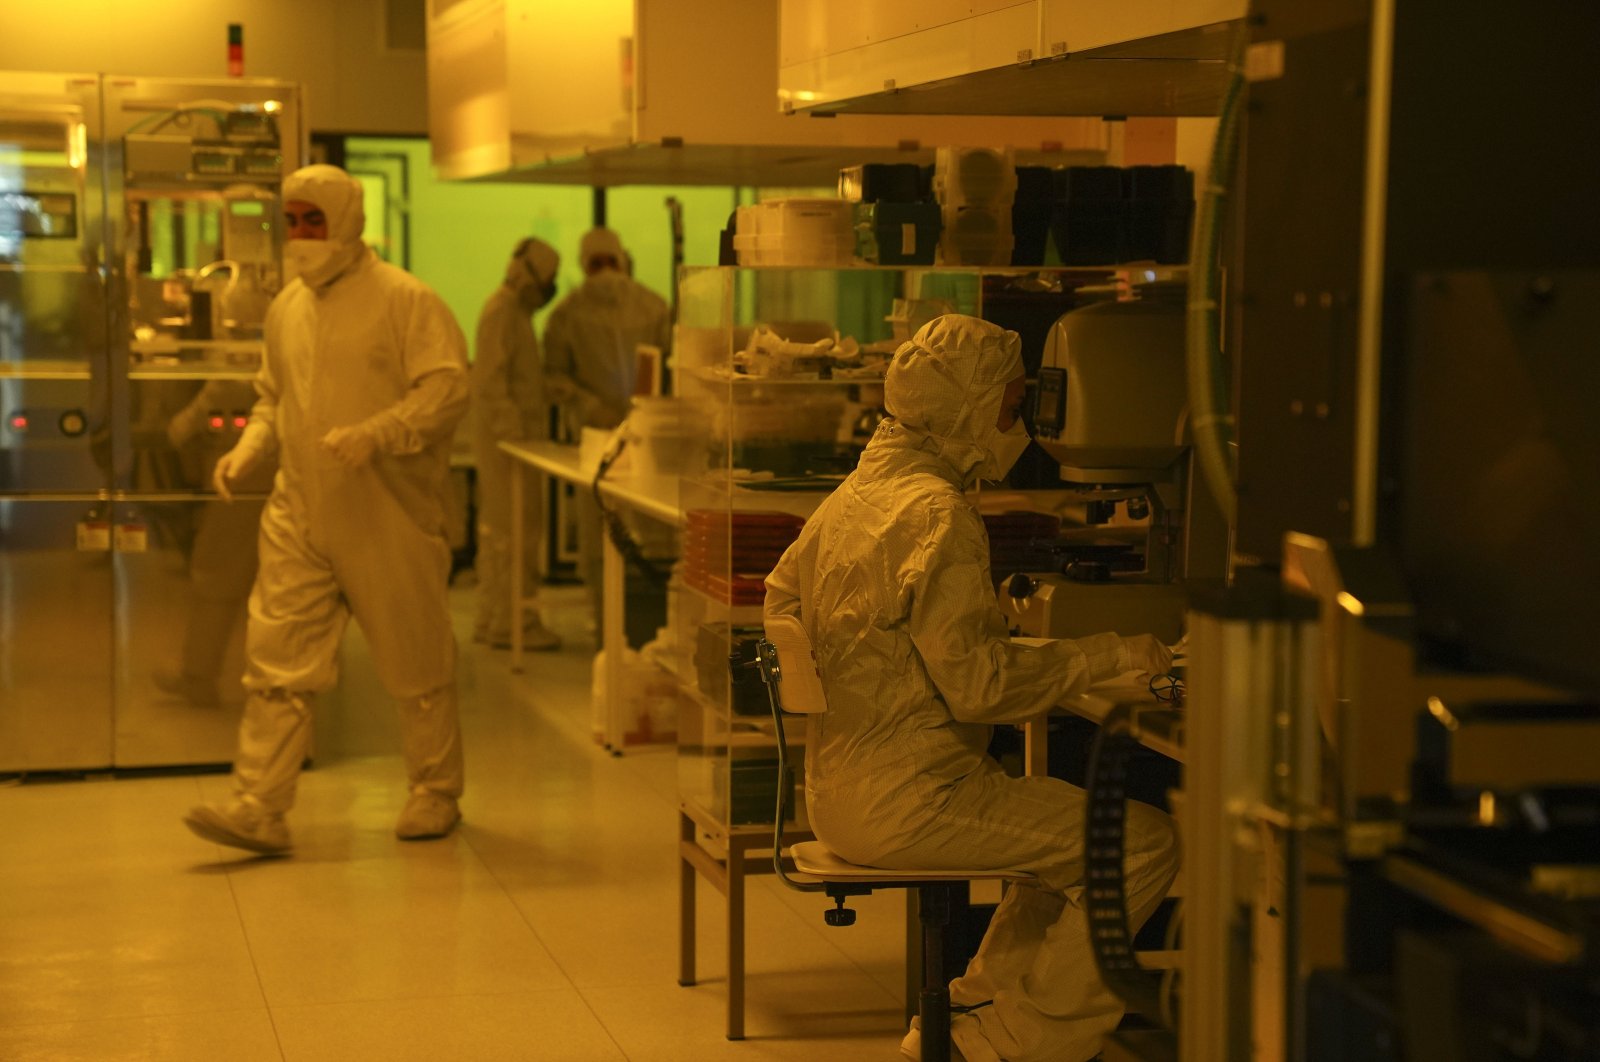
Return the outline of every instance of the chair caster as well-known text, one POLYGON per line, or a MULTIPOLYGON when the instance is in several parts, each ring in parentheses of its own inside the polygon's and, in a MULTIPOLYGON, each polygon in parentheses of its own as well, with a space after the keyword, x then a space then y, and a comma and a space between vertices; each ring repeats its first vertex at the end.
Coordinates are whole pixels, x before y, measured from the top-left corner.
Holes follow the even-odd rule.
POLYGON ((844 906, 844 898, 836 895, 835 900, 837 905, 836 909, 823 912, 826 925, 836 927, 846 927, 855 924, 857 912, 844 906))

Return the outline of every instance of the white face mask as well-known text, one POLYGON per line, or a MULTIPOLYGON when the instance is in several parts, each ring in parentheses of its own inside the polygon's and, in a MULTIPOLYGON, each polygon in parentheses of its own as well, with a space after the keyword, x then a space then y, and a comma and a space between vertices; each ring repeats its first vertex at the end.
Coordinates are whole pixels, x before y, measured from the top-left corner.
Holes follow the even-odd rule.
POLYGON ((328 278, 321 276, 327 269, 338 249, 338 244, 330 240, 308 239, 288 239, 284 245, 284 262, 287 279, 302 278, 309 284, 315 285, 328 278))
POLYGON ((986 444, 987 456, 980 470, 981 478, 993 481, 1001 480, 1006 476, 1032 440, 1019 417, 1009 429, 1003 432, 991 427, 989 439, 986 444))

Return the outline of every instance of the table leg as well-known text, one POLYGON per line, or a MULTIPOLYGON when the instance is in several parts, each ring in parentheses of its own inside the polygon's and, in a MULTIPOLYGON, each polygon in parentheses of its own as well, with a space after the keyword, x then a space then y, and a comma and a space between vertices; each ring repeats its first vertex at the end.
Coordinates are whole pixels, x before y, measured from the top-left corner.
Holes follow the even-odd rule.
POLYGON ((603 535, 602 642, 606 660, 606 702, 603 707, 603 741, 616 754, 620 754, 624 744, 626 728, 626 699, 624 654, 627 648, 624 617, 625 597, 625 561, 607 534, 603 535))
POLYGON ((521 461, 514 463, 511 477, 511 519, 510 638, 511 672, 522 673, 524 597, 524 545, 526 533, 524 507, 525 477, 527 473, 521 461))
POLYGON ((698 871, 682 854, 682 845, 696 843, 696 825, 689 816, 680 811, 679 850, 680 906, 679 985, 690 986, 696 984, 696 878, 698 871))

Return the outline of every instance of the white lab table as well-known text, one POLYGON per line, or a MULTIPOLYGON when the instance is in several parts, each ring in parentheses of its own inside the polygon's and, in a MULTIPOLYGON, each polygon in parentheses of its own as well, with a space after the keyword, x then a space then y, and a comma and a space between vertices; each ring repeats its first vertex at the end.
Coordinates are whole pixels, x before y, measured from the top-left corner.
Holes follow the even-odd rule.
MULTIPOLYGON (((512 565, 511 666, 514 673, 523 671, 522 631, 525 612, 535 601, 523 595, 525 543, 524 498, 528 471, 539 473, 539 490, 547 476, 576 485, 582 490, 590 490, 595 468, 581 465, 578 446, 542 441, 503 441, 498 446, 519 464, 518 474, 511 477, 511 511, 513 515, 511 542, 512 565)), ((603 708, 602 742, 615 754, 621 755, 626 735, 624 650, 626 646, 624 618, 625 561, 608 536, 604 534, 601 643, 606 659, 606 702, 603 708)), ((600 485, 601 495, 610 503, 637 511, 675 527, 683 524, 676 477, 635 477, 612 470, 600 485)))

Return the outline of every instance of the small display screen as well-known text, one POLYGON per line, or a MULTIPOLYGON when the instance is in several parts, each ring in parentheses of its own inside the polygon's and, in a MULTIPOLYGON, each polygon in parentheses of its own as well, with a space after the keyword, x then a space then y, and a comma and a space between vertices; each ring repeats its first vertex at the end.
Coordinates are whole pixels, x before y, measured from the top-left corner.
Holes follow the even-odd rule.
POLYGON ((11 190, 0 192, 0 236, 15 238, 51 238, 74 239, 78 236, 76 199, 71 193, 48 193, 11 190))
POLYGON ((1057 437, 1065 426, 1067 375, 1063 368, 1042 368, 1039 372, 1034 397, 1034 422, 1037 433, 1047 437, 1057 437))

